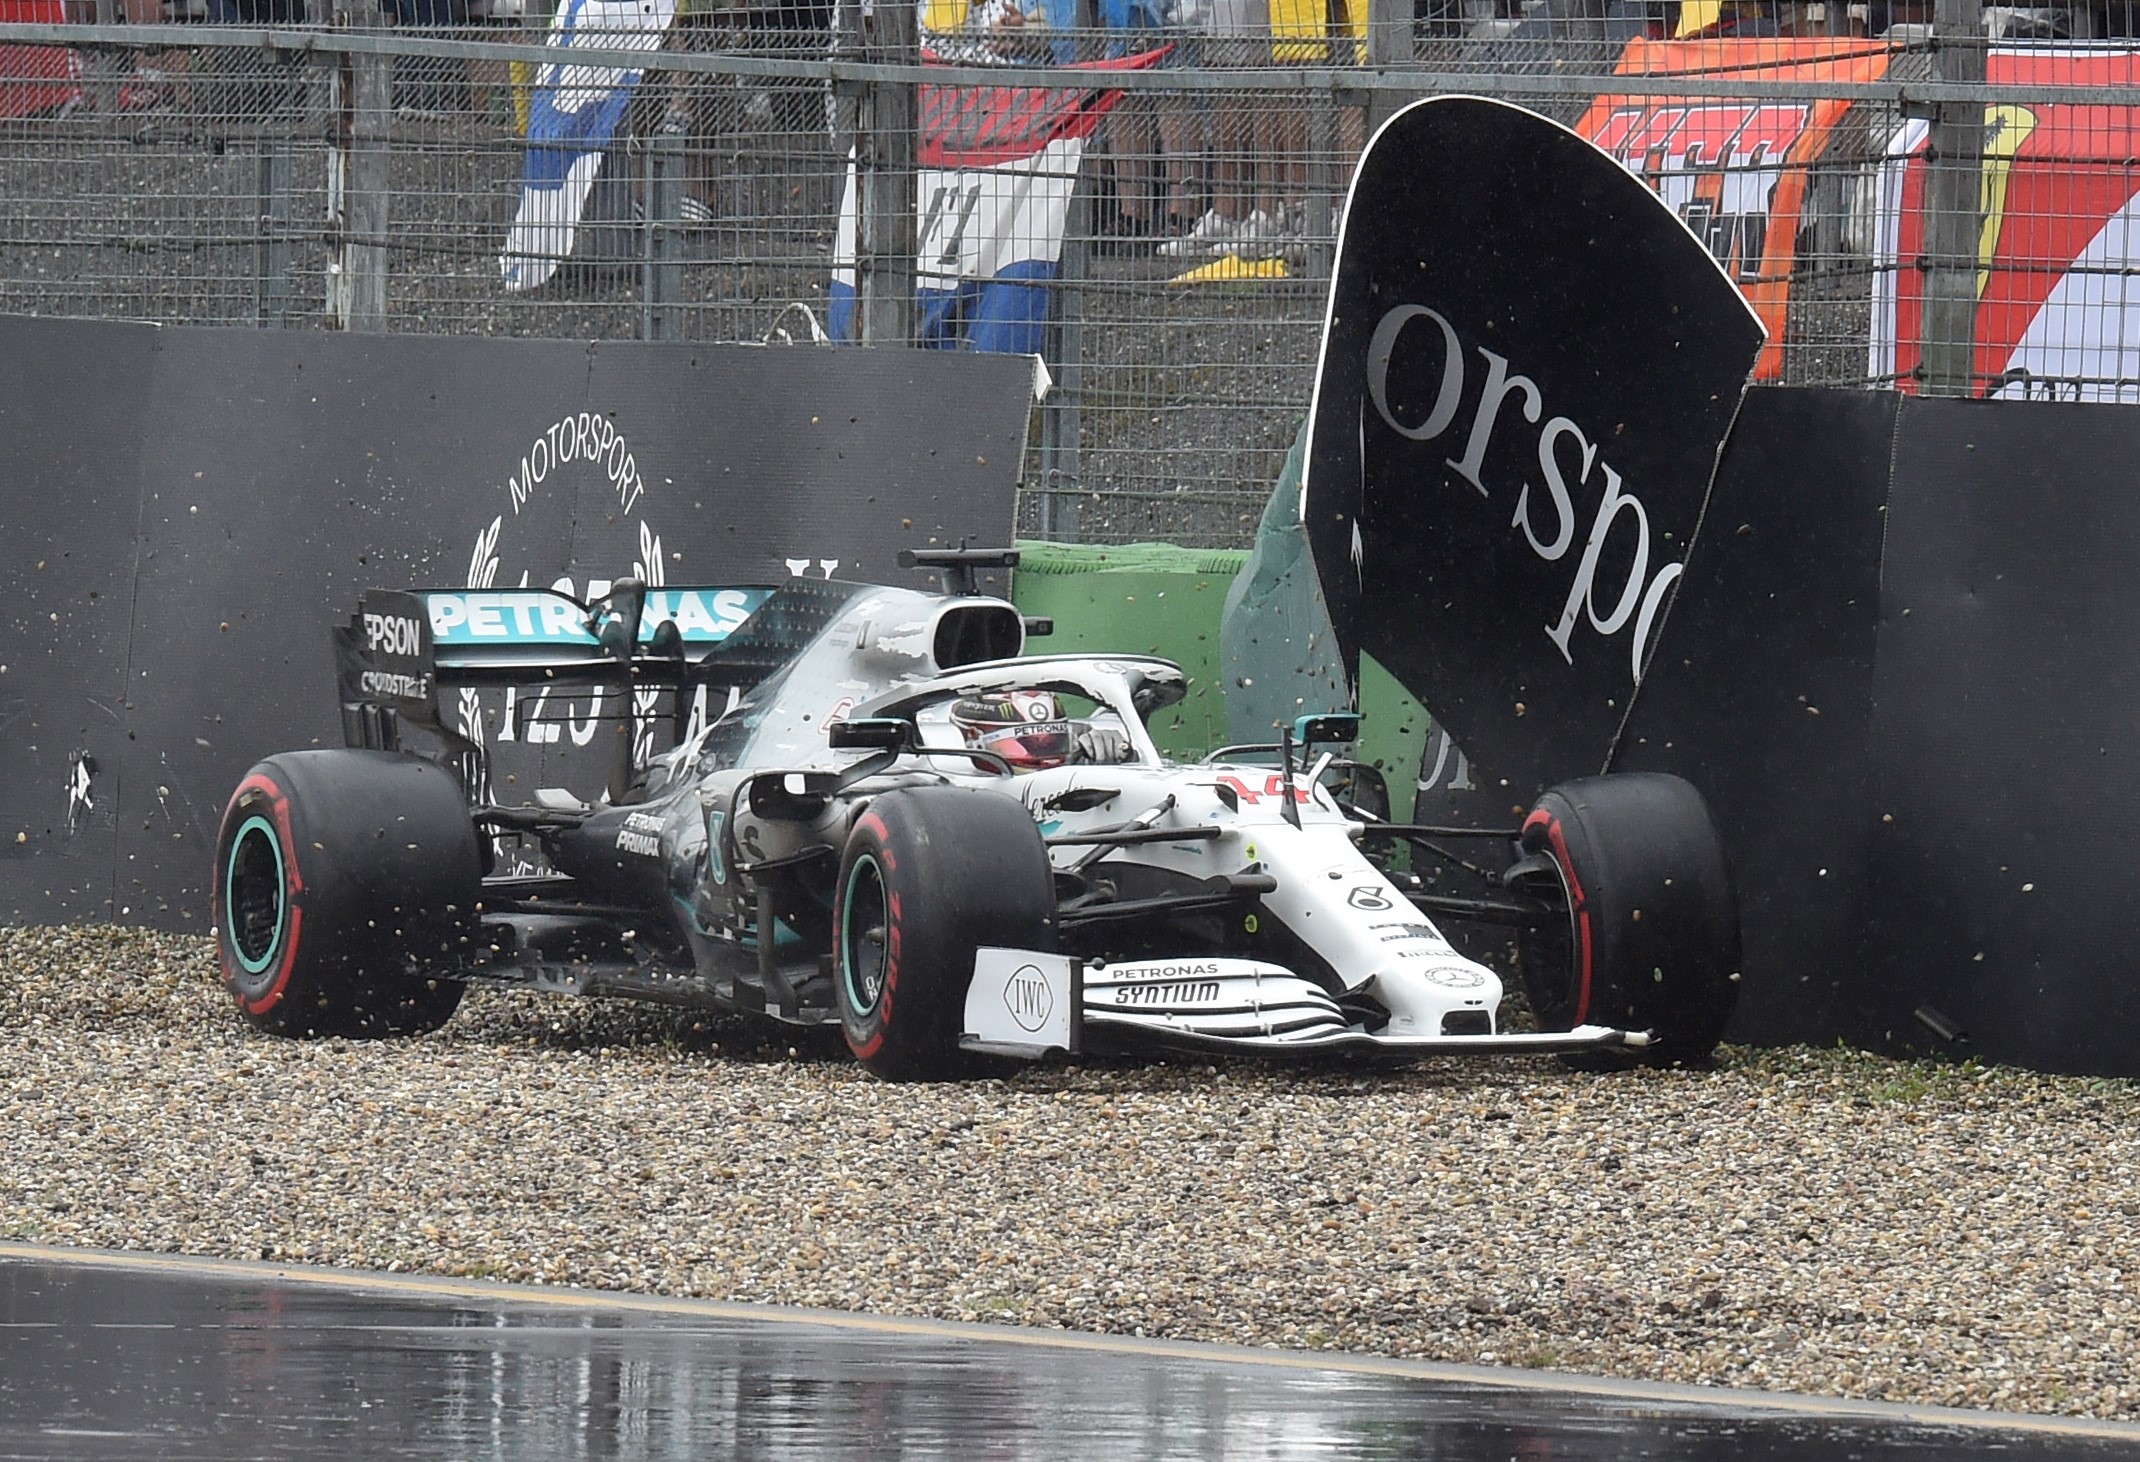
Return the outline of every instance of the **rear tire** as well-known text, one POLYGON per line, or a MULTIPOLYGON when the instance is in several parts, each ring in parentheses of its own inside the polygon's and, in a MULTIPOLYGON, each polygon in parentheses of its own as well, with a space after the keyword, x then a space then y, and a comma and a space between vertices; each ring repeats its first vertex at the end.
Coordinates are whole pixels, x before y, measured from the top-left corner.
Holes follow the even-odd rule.
POLYGON ((949 787, 922 787, 891 792, 875 799, 854 823, 842 859, 834 912, 834 973, 844 1035, 852 1052, 874 1075, 893 1080, 942 1080, 969 1073, 982 1063, 958 1045, 976 948, 993 946, 1052 951, 1056 948, 1054 882, 1043 838, 1022 804, 1000 793, 949 787))
POLYGON ((212 893, 219 959, 226 985, 250 1024, 278 1035, 379 1037, 423 1033, 445 1024, 464 993, 456 974, 481 890, 480 845, 456 777, 433 763, 394 753, 339 749, 288 753, 265 759, 248 772, 224 813, 217 841, 212 893))
POLYGON ((1522 982, 1542 1030, 1565 1030, 1587 1023, 1653 1033, 1653 1044, 1645 1048, 1580 1053, 1563 1059, 1584 1069, 1706 1063, 1735 1006, 1741 946, 1735 893, 1721 837, 1701 793, 1681 778, 1659 773, 1620 773, 1569 782, 1546 791, 1522 827, 1521 842, 1538 877, 1557 878, 1558 888, 1536 890, 1565 898, 1569 914, 1566 925, 1523 931, 1518 940, 1522 982))

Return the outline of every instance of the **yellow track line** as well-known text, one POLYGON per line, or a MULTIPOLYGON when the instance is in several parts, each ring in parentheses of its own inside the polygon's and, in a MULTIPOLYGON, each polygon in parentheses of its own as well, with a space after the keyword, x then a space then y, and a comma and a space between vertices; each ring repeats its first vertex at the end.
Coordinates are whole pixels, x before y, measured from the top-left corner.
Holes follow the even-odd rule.
POLYGON ((2038 1436, 2140 1441, 2140 1424, 1596 1377, 1506 1367, 1427 1362, 1359 1354, 1278 1350, 746 1303, 180 1255, 0 1242, 0 1263, 29 1262, 125 1270, 162 1276, 295 1284, 373 1294, 579 1311, 599 1310, 691 1319, 830 1328, 850 1332, 1077 1351, 1153 1359, 1395 1378, 1637 1404, 1712 1409, 2038 1436))

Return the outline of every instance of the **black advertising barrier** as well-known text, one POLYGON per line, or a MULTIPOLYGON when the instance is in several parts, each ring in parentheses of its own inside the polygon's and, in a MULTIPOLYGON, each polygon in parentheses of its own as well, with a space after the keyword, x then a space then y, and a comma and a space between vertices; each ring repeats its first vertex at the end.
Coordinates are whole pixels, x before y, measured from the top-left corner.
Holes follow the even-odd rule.
POLYGON ((5 443, 0 489, 7 494, 6 533, 0 536, 0 725, 6 741, 0 760, 0 883, 9 911, 104 912, 113 895, 120 812, 112 790, 125 741, 135 524, 139 508, 143 435, 138 418, 153 362, 153 331, 135 326, 82 327, 66 321, 20 320, 0 323, 0 437, 5 443))
POLYGON ((2140 988, 2129 930, 2135 862, 2118 831, 2140 815, 2140 501, 2131 490, 2131 463, 2140 459, 2140 413, 2119 405, 1950 401, 1842 391, 1753 391, 1717 481, 1713 517, 1633 712, 1617 766, 1676 770, 1703 786, 1724 825, 1736 866, 1747 939, 1745 979, 1734 1038, 1761 1042, 1846 1040, 1882 1049, 1966 1052, 2046 1070, 2140 1075, 2140 988))
POLYGON ((1880 1029, 1867 934, 1872 781, 1869 759, 1883 531, 1900 396, 1890 393, 1761 388, 1749 392, 1721 459, 1707 523, 1634 703, 1613 764, 1617 770, 1673 770, 1701 787, 1721 825, 1739 886, 1746 971, 1733 1028, 1735 1038, 1768 1041, 1862 1039, 1880 1029))
POLYGON ((1762 1044, 1845 1041, 1899 1052, 1941 1050, 2060 1071, 2140 1075, 2140 989, 2128 929, 2135 861, 2117 832, 2140 813, 2140 505, 2127 480, 2140 451, 2140 412, 2114 405, 1943 401, 1868 392, 1765 387, 1749 393, 1722 460, 1705 527, 1612 759, 1614 769, 1673 770, 1700 786, 1716 811, 1735 865, 1745 939, 1744 983, 1730 1038, 1762 1044))
POLYGON ((1873 732, 1871 931, 1876 961, 1895 969, 1878 1034, 1924 1039, 1909 1013, 1923 1001, 1967 1033, 1973 1050, 1997 1059, 2064 1071, 2140 1074, 2140 975, 2132 930, 2140 862, 2123 831, 2140 821, 2140 504, 2132 479, 2140 454, 2140 413, 2129 406, 1924 400, 1905 401, 1889 501, 1873 732))
MULTIPOLYGON (((201 887, 222 802, 249 762, 270 751, 340 741, 328 632, 371 586, 569 584, 582 592, 631 573, 671 584, 769 582, 794 572, 908 583, 897 551, 958 540, 1008 541, 1030 400, 1030 362, 969 354, 372 337, 0 319, 0 415, 11 531, 0 555, 10 606, 0 697, 15 744, 0 776, 0 912, 19 923, 102 918, 196 929, 206 926, 201 887)), ((589 704, 550 707, 542 763, 594 734, 589 704)), ((500 705, 471 706, 496 738, 500 705)), ((527 759, 522 781, 547 773, 527 759)))
POLYGON ((2128 480, 2140 453, 2140 413, 2124 406, 1927 400, 1890 394, 1774 388, 1740 395, 1759 337, 1738 295, 1651 193, 1571 134, 1510 107, 1462 98, 1421 103, 1392 119, 1363 158, 1348 208, 1313 409, 1305 510, 1313 553, 1347 660, 1370 652, 1416 694, 1469 757, 1473 785, 1422 792, 1422 819, 1505 823, 1546 784, 1606 767, 1678 771, 1702 787, 1719 815, 1735 863, 1745 934, 1745 979, 1732 1037, 1759 1042, 1846 1040, 1892 1050, 1950 1048, 2047 1069, 2140 1075, 2140 983, 2126 930, 2134 872, 2118 830, 2140 818, 2140 502, 2128 480))
POLYGON ((1543 784, 1601 768, 1696 531, 1720 447, 1764 336, 1756 317, 1704 248, 1652 192, 1611 158, 1560 125, 1503 103, 1459 96, 1417 103, 1390 119, 1363 154, 1347 205, 1311 422, 1306 510, 1313 552, 1345 655, 1371 654, 1410 687, 1432 687, 1428 704, 1488 786, 1478 806, 1427 807, 1420 816, 1505 819, 1543 784))

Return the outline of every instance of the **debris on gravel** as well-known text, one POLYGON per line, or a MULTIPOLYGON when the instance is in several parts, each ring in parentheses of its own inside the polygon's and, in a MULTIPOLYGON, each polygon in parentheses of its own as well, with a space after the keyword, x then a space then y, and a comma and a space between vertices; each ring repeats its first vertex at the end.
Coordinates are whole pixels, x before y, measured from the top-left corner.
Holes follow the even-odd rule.
POLYGON ((283 1042, 245 1030, 219 990, 205 940, 111 928, 0 930, 0 1239, 343 1265, 1271 1346, 1318 1348, 1959 1406, 2140 1419, 2140 1084, 1953 1064, 1901 1063, 1839 1050, 1727 1051, 1715 1071, 1576 1075, 1546 1060, 1437 1061, 1399 1070, 1161 1062, 1040 1067, 960 1086, 877 1083, 821 1039, 798 1044, 688 1013, 479 990, 438 1035, 401 1043, 283 1042))

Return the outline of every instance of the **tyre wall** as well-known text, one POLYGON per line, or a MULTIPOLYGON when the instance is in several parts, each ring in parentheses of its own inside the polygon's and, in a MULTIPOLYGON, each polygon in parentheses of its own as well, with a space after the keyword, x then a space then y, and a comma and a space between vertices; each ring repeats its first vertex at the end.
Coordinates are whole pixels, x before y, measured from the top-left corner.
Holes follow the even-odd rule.
MULTIPOLYGON (((775 582, 792 571, 914 583, 894 562, 900 548, 1009 540, 1032 385, 1027 362, 972 354, 554 342, 179 328, 0 318, 0 462, 10 530, 0 546, 7 609, 0 639, 0 706, 10 745, 0 769, 0 915, 26 923, 105 918, 204 928, 203 882, 223 798, 259 755, 341 740, 327 632, 370 586, 569 584, 580 593, 631 573, 670 584, 775 582)), ((554 743, 528 749, 527 777, 542 777, 594 728, 586 706, 563 705, 554 743)))

